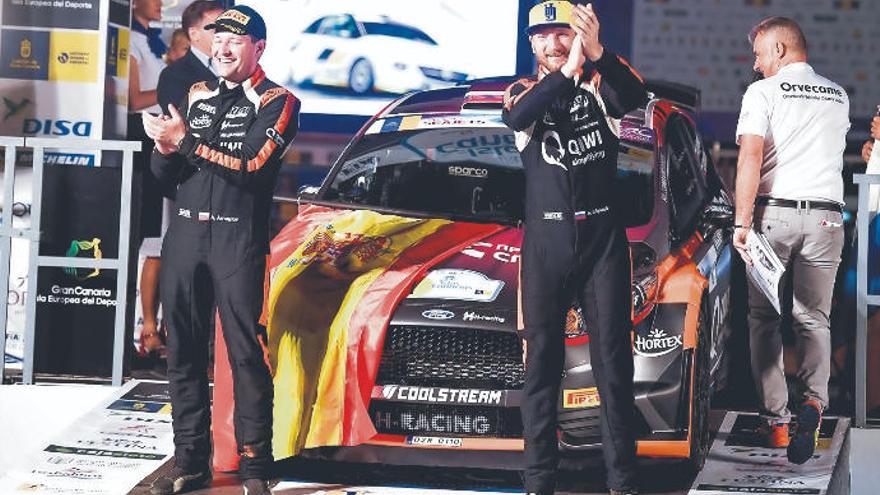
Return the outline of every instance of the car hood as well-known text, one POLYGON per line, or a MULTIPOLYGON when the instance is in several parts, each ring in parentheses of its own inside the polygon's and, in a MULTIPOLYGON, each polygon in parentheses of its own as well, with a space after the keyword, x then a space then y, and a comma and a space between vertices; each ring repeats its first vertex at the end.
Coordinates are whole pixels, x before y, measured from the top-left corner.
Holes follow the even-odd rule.
POLYGON ((424 277, 416 283, 407 297, 401 301, 391 320, 391 325, 405 325, 447 327, 459 327, 514 332, 517 328, 517 309, 518 265, 521 253, 522 229, 507 228, 461 250, 456 254, 427 270, 424 277))

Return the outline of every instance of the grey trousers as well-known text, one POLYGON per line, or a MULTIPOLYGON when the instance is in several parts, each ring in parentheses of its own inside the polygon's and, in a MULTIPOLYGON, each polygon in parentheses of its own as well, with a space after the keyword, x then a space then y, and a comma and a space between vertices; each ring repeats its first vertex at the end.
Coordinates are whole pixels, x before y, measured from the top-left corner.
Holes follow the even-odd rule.
MULTIPOLYGON (((831 352, 830 317, 833 288, 844 240, 842 215, 838 212, 823 210, 811 210, 772 206, 755 206, 754 228, 763 233, 786 268, 785 276, 793 287, 792 315, 793 327, 796 338, 796 352, 798 364, 798 377, 803 400, 816 400, 823 409, 827 407, 831 352)), ((783 365, 783 346, 779 325, 781 318, 761 291, 749 283, 749 322, 752 372, 759 396, 761 415, 771 421, 788 422, 791 416, 788 406, 788 394, 783 365)))

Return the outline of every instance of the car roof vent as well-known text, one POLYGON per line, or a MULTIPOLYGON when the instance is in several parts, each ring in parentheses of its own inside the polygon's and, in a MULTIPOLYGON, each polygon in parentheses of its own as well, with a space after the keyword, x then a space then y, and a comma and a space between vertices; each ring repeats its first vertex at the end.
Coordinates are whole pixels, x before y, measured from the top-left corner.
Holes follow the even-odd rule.
POLYGON ((473 89, 465 95, 461 110, 500 110, 503 103, 504 91, 474 91, 473 89))

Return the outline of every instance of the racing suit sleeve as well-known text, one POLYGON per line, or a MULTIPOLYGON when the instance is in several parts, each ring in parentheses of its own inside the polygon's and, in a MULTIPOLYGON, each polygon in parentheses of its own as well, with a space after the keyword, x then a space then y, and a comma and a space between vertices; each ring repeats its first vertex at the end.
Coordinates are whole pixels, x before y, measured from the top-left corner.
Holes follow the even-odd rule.
MULTIPOLYGON (((163 193, 166 197, 173 198, 177 185, 183 181, 186 170, 192 167, 187 167, 187 162, 180 154, 174 153, 163 155, 154 149, 151 158, 150 169, 160 186, 163 193)), ((184 114, 185 119, 187 110, 187 96, 178 107, 184 114)))
POLYGON ((599 91, 605 104, 609 115, 613 118, 620 119, 628 113, 646 103, 648 98, 647 92, 642 77, 623 59, 605 48, 601 58, 594 63, 596 69, 602 77, 599 91))
POLYGON ((256 118, 241 140, 241 149, 232 151, 220 145, 219 140, 199 138, 188 132, 181 143, 179 153, 186 157, 190 163, 200 168, 204 168, 237 185, 246 187, 260 181, 270 167, 264 166, 278 161, 286 148, 290 144, 297 133, 300 107, 300 102, 293 94, 281 88, 275 88, 265 92, 256 118))
POLYGON ((507 126, 516 131, 522 131, 543 117, 555 99, 567 88, 573 87, 573 81, 567 78, 558 70, 549 74, 537 82, 529 79, 522 79, 509 86, 505 92, 502 114, 502 119, 507 126))

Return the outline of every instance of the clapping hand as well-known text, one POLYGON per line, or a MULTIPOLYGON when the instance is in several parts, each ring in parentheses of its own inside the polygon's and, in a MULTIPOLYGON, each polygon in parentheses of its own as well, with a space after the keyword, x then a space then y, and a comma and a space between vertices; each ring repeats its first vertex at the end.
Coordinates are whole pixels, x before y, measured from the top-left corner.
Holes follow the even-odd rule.
POLYGON ((154 116, 146 112, 142 113, 142 117, 145 131, 148 136, 154 140, 156 148, 161 154, 169 154, 178 151, 180 142, 186 134, 186 125, 184 120, 180 113, 173 105, 169 105, 168 108, 170 116, 154 116))
POLYGON ((570 51, 567 60, 560 70, 565 77, 570 79, 580 72, 582 67, 585 62, 585 56, 583 50, 583 44, 581 40, 580 35, 576 35, 572 43, 570 51))
POLYGON ((599 40, 600 24, 598 18, 593 9, 591 2, 586 5, 575 5, 573 10, 574 18, 572 23, 572 27, 580 38, 583 48, 584 53, 591 62, 596 62, 601 58, 604 52, 604 48, 599 40))

